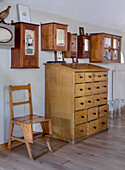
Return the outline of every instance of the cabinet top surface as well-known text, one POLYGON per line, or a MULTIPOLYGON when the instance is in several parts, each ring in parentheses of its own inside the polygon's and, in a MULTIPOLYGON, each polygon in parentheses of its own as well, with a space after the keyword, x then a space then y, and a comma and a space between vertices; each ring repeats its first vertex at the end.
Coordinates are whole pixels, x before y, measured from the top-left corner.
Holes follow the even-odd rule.
POLYGON ((53 24, 58 25, 69 26, 66 24, 53 22, 49 22, 51 23, 43 23, 40 25, 46 25, 53 24))
POLYGON ((92 35, 104 35, 115 36, 121 38, 123 37, 119 35, 111 34, 102 32, 100 33, 90 33, 90 37, 92 35))
POLYGON ((51 65, 63 68, 72 70, 73 71, 77 71, 75 72, 80 71, 108 71, 109 69, 95 65, 84 63, 57 63, 59 64, 55 63, 47 63, 44 65, 51 65))

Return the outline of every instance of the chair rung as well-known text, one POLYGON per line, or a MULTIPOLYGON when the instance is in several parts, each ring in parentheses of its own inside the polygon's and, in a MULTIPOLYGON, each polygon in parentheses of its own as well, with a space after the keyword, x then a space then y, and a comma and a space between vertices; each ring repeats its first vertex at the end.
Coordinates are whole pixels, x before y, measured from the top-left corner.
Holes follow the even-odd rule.
POLYGON ((25 140, 22 139, 14 136, 11 136, 12 139, 25 143, 25 140))
POLYGON ((23 101, 25 102, 21 102, 13 103, 13 105, 18 105, 30 103, 30 101, 23 101))

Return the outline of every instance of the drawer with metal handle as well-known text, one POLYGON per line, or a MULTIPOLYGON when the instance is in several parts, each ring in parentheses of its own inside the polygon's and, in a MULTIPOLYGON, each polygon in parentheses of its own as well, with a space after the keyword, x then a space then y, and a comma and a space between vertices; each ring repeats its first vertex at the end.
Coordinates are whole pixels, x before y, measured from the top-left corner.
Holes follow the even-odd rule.
POLYGON ((88 121, 90 121, 98 118, 98 107, 93 107, 95 108, 91 108, 87 110, 88 112, 88 121))
POLYGON ((93 91, 92 84, 92 83, 85 83, 85 95, 92 95, 92 89, 93 91))
POLYGON ((75 98, 75 108, 76 112, 77 110, 81 110, 85 109, 85 98, 83 97, 79 97, 81 98, 75 98))
POLYGON ((80 124, 87 122, 87 110, 83 110, 81 111, 76 111, 75 114, 75 125, 80 124))
POLYGON ((83 72, 79 72, 81 73, 75 73, 75 83, 80 83, 85 81, 85 73, 83 72))
POLYGON ((100 106, 99 109, 99 117, 107 116, 109 113, 109 105, 103 105, 105 106, 100 106))
POLYGON ((101 99, 100 105, 107 104, 107 93, 102 93, 104 94, 100 94, 100 101, 101 99))
POLYGON ((101 81, 102 79, 102 72, 94 72, 94 81, 101 81))
POLYGON ((101 91, 100 82, 95 82, 97 83, 93 83, 93 94, 99 94, 101 91))
POLYGON ((85 95, 85 84, 75 84, 75 97, 80 97, 85 95))
POLYGON ((91 72, 87 72, 89 73, 85 73, 85 82, 92 82, 93 80, 93 73, 91 72))
POLYGON ((75 139, 77 139, 83 137, 87 135, 87 123, 86 123, 79 125, 75 126, 75 139))
POLYGON ((86 96, 85 99, 85 108, 89 108, 93 106, 93 96, 86 96))
POLYGON ((104 81, 108 80, 108 72, 102 72, 102 81, 104 81))
POLYGON ((101 93, 107 92, 107 81, 102 81, 101 84, 101 93))
POLYGON ((99 121, 99 131, 100 131, 107 128, 107 117, 102 117, 104 118, 100 118, 99 121))
POLYGON ((100 100, 100 94, 96 95, 93 95, 93 106, 99 106, 101 102, 100 103, 101 98, 100 100))
POLYGON ((95 133, 99 131, 99 129, 98 120, 93 120, 95 121, 92 121, 88 123, 87 124, 87 131, 88 135, 94 134, 95 133))

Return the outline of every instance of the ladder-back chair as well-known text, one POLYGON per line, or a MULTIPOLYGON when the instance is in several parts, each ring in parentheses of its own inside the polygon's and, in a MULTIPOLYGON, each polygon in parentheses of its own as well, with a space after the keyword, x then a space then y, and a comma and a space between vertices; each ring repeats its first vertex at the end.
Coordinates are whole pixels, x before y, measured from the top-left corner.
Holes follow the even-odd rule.
POLYGON ((10 104, 11 121, 10 122, 10 131, 8 143, 8 149, 11 150, 11 139, 13 139, 26 144, 27 150, 30 158, 33 160, 32 152, 31 149, 30 144, 37 140, 45 139, 47 143, 47 145, 50 151, 53 152, 53 150, 50 143, 50 140, 49 140, 52 135, 51 120, 43 117, 42 116, 34 115, 33 112, 32 103, 31 90, 31 86, 29 83, 28 85, 14 86, 9 86, 10 104), (14 111, 13 106, 21 105, 23 104, 29 104, 30 114, 25 116, 17 117, 15 119, 14 115, 14 111), (29 100, 27 101, 17 102, 13 102, 13 91, 17 91, 18 90, 28 90, 29 98, 29 100), (23 134, 23 138, 19 138, 12 135, 14 127, 14 124, 18 125, 21 127, 23 134), (40 123, 43 130, 44 131, 40 133, 39 132, 37 137, 36 133, 34 136, 33 129, 33 124, 37 124, 35 123, 40 123))

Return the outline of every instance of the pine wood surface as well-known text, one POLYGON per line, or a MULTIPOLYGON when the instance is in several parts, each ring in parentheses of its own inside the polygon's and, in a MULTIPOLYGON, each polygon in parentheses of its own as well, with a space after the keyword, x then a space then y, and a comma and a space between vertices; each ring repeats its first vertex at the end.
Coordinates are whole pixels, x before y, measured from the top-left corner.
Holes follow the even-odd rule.
POLYGON ((125 137, 124 133, 125 129, 125 118, 121 118, 123 119, 108 120, 108 124, 109 130, 105 132, 83 141, 74 145, 58 140, 52 139, 52 145, 54 149, 54 153, 48 152, 48 150, 44 141, 37 142, 37 144, 35 144, 31 145, 32 148, 37 158, 35 161, 31 161, 29 158, 25 148, 25 145, 21 145, 21 146, 14 149, 10 152, 8 150, 2 151, 0 153, 0 169, 3 170, 39 170, 103 170, 124 170, 125 168, 125 137))

